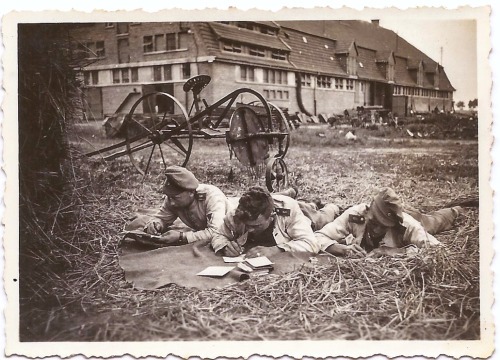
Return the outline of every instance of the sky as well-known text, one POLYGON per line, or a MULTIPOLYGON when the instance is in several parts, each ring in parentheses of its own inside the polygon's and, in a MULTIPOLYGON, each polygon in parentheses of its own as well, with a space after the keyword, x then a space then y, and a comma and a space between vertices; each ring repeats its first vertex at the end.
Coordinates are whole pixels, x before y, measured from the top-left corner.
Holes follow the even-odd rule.
POLYGON ((454 97, 455 102, 463 101, 467 107, 468 101, 478 98, 477 85, 477 78, 476 33, 476 20, 417 20, 405 18, 398 19, 380 19, 380 26, 395 31, 400 36, 423 52, 431 58, 443 65, 450 81, 456 90, 454 97))

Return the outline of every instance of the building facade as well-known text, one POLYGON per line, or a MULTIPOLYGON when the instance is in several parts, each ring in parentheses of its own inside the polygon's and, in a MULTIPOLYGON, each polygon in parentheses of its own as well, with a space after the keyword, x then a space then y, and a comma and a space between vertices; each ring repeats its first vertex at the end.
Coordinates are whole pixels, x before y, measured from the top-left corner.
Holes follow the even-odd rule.
MULTIPOLYGON (((379 26, 377 22, 351 21, 241 22, 220 22, 132 23, 107 23, 77 24, 69 31, 75 52, 87 62, 81 69, 84 88, 85 113, 89 119, 100 119, 118 112, 126 112, 134 101, 142 95, 152 91, 166 92, 174 96, 189 110, 192 100, 191 95, 182 90, 183 83, 193 75, 204 74, 211 76, 212 81, 201 94, 209 105, 237 88, 248 87, 259 92, 268 100, 292 113, 299 112, 310 115, 327 114, 341 114, 346 110, 372 106, 382 108, 402 116, 411 112, 428 112, 436 109, 447 111, 452 110, 454 89, 447 77, 443 67, 394 33, 379 26)), ((145 105, 144 111, 177 111, 171 102, 145 105)), ((256 100, 241 98, 241 102, 256 100)))

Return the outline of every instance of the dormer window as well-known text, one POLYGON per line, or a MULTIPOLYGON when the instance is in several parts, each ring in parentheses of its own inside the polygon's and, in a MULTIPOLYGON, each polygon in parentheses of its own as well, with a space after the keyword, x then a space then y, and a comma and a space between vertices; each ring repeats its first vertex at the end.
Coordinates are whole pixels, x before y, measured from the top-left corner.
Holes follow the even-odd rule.
POLYGON ((349 55, 347 59, 347 71, 348 75, 356 75, 357 73, 357 62, 355 57, 351 55, 349 55))
POLYGON ((249 54, 253 56, 264 57, 265 57, 265 49, 260 47, 255 46, 251 46, 250 48, 249 46, 249 54))
POLYGON ((286 52, 285 52, 281 50, 273 50, 271 54, 271 56, 273 59, 280 60, 286 60, 286 52))
POLYGON ((234 42, 228 42, 228 41, 223 43, 223 50, 225 51, 237 53, 241 53, 242 52, 242 48, 241 44, 234 42))

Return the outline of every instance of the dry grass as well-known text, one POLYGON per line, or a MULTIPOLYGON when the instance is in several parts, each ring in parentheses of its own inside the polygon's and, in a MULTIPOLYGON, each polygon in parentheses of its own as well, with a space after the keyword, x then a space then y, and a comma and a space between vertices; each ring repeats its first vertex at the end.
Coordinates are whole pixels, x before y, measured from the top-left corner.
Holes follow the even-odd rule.
MULTIPOLYGON (((154 291, 138 291, 125 282, 117 260, 119 233, 128 216, 138 207, 157 207, 162 196, 156 191, 163 180, 158 170, 143 183, 126 160, 105 164, 98 160, 75 157, 73 196, 61 200, 58 212, 66 220, 58 223, 50 234, 44 229, 51 253, 32 248, 22 249, 22 258, 37 269, 21 282, 26 288, 22 294, 21 339, 25 341, 214 340, 303 339, 478 339, 480 330, 479 317, 479 272, 478 209, 469 209, 452 230, 438 236, 445 246, 441 249, 426 250, 414 257, 405 257, 352 260, 333 257, 331 264, 278 276, 252 279, 223 289, 203 291, 172 286, 154 291)), ((293 181, 308 198, 318 197, 345 206, 368 200, 375 190, 382 186, 392 186, 406 202, 425 210, 436 209, 456 197, 477 194, 477 146, 434 145, 413 149, 393 148, 294 146, 286 157, 293 181)), ((216 184, 227 193, 242 192, 252 181, 229 160, 225 144, 197 142, 189 167, 202 181, 216 184), (231 163, 235 168, 235 179, 230 182, 227 177, 231 163)))

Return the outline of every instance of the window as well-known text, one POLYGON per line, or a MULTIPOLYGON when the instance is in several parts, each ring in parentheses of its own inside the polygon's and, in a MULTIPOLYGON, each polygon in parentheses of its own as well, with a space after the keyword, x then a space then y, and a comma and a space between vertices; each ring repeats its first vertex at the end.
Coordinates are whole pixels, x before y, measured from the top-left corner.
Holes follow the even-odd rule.
POLYGON ((144 53, 158 52, 162 52, 176 50, 178 49, 178 38, 177 33, 169 33, 165 34, 161 34, 149 35, 143 37, 143 49, 144 53))
POLYGON ((272 29, 273 28, 268 28, 264 26, 260 28, 260 32, 267 35, 276 35, 276 30, 272 29))
POLYGON ((139 81, 138 72, 138 68, 134 67, 136 68, 131 68, 131 82, 135 83, 139 81))
POLYGON ((394 65, 392 64, 388 64, 387 67, 387 74, 386 74, 388 82, 389 81, 394 81, 394 65))
POLYGON ((224 42, 223 46, 223 50, 225 51, 237 53, 241 53, 242 51, 242 49, 241 44, 234 42, 224 42))
POLYGON ((117 35, 127 35, 129 32, 129 24, 127 23, 117 23, 117 35))
POLYGON ((281 99, 283 98, 283 94, 282 90, 277 90, 277 99, 281 99))
POLYGON ((139 68, 136 67, 132 68, 127 68, 113 69, 112 72, 112 78, 113 84, 136 82, 138 82, 139 81, 138 76, 138 69, 139 68))
POLYGON ((352 79, 346 79, 346 90, 354 90, 354 80, 352 79))
POLYGON ((121 79, 122 83, 128 83, 130 82, 129 73, 129 69, 121 69, 121 79))
POLYGON ((106 29, 112 28, 114 27, 114 23, 112 22, 108 22, 104 23, 104 25, 106 29))
POLYGON ((165 65, 163 66, 164 74, 164 80, 172 80, 172 66, 170 65, 165 65))
POLYGON ((311 87, 311 75, 307 74, 301 74, 301 85, 304 86, 311 87))
POLYGON ((340 78, 335 78, 335 89, 342 90, 343 88, 344 79, 340 78))
POLYGON ((254 67, 248 66, 242 66, 244 65, 240 66, 240 77, 242 81, 248 81, 252 82, 255 81, 255 74, 254 67))
POLYGON ((162 67, 158 65, 159 66, 153 66, 153 80, 156 81, 162 81, 162 67))
POLYGON ((271 56, 273 59, 280 60, 286 60, 286 53, 284 51, 280 50, 273 50, 271 54, 271 56))
POLYGON ((286 71, 269 69, 263 69, 263 81, 264 83, 281 84, 288 84, 288 74, 286 71))
POLYGON ((177 34, 175 33, 170 33, 166 34, 166 50, 169 51, 175 50, 178 49, 177 34))
POLYGON ((267 99, 269 99, 269 90, 264 90, 264 97, 267 99))
POLYGON ((105 57, 105 45, 104 41, 95 41, 97 42, 92 42, 78 43, 77 46, 77 51, 83 54, 87 58, 100 58, 105 57))
POLYGON ((96 44, 96 53, 97 57, 103 57, 105 56, 105 52, 104 41, 97 41, 96 44))
POLYGON ((318 76, 317 79, 317 86, 320 88, 331 88, 331 77, 327 76, 318 76))
POLYGON ((286 100, 290 99, 289 98, 289 91, 283 91, 283 98, 286 100))
MULTIPOLYGON (((347 59, 347 73, 350 75, 356 75, 357 73, 357 62, 355 57, 353 56, 349 56, 347 59)), ((360 64, 361 66, 361 63, 360 64)))
POLYGON ((191 77, 191 74, 190 63, 184 63, 186 64, 182 64, 182 71, 183 79, 187 79, 191 77))
POLYGON ((113 84, 121 83, 120 82, 120 69, 113 69, 112 72, 113 84))
POLYGON ((237 25, 240 28, 248 29, 249 30, 253 30, 254 28, 253 24, 252 24, 248 22, 237 22, 236 26, 237 25))
POLYGON ((153 66, 153 81, 171 81, 172 79, 172 65, 155 65, 157 66, 153 66))
POLYGON ((144 53, 154 52, 153 40, 153 37, 151 36, 144 36, 143 39, 143 49, 144 53))
POLYGON ((87 85, 97 85, 99 81, 99 72, 97 71, 88 71, 84 72, 84 84, 87 85))
POLYGON ((166 50, 165 46, 165 42, 164 35, 162 34, 156 34, 158 35, 154 35, 154 50, 152 50, 156 52, 159 51, 164 51, 166 50))
POLYGON ((265 57, 265 50, 263 48, 259 47, 250 47, 249 50, 249 54, 253 56, 264 57, 265 57))

